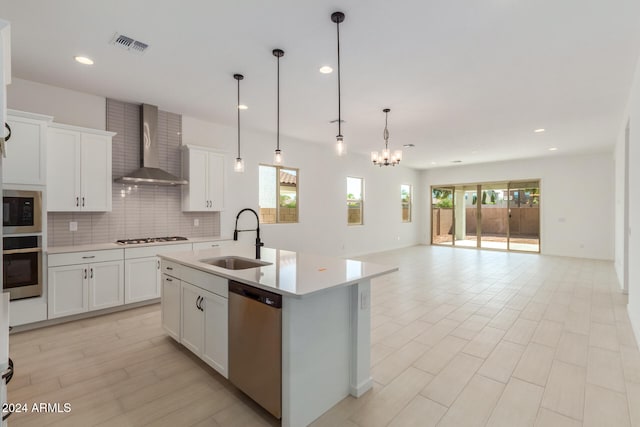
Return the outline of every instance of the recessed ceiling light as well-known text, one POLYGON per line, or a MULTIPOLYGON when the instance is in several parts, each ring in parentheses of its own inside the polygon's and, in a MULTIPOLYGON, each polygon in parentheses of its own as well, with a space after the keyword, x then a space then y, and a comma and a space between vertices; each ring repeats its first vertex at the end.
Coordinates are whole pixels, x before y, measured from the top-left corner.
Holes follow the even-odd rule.
POLYGON ((415 145, 411 143, 407 144, 404 144, 403 147, 408 148, 416 147, 415 146, 415 145))
POLYGON ((540 133, 545 132, 545 129, 543 128, 538 128, 540 129, 536 129, 535 128, 534 133, 540 133))
POLYGON ((318 70, 323 74, 327 74, 332 73, 333 70, 332 67, 328 66, 323 66, 318 70))
POLYGON ((247 110, 248 108, 248 106, 243 104, 239 104, 241 105, 238 105, 238 109, 243 110, 247 110))
POLYGON ((437 163, 434 161, 431 162, 432 165, 436 165, 437 163))
POLYGON ((553 148, 549 148, 549 151, 556 151, 559 149, 556 147, 551 147, 553 148))
POLYGON ((87 57, 81 56, 75 56, 74 59, 78 62, 84 65, 93 65, 94 63, 95 62, 91 59, 87 57))

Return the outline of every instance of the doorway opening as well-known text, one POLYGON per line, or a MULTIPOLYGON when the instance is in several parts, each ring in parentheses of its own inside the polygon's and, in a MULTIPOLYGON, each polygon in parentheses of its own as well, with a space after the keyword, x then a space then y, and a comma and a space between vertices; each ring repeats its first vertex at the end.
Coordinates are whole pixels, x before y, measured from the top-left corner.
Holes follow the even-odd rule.
POLYGON ((479 183, 459 185, 433 186, 431 190, 432 203, 431 218, 431 244, 442 245, 511 251, 540 252, 540 209, 541 197, 539 180, 488 183, 479 183))

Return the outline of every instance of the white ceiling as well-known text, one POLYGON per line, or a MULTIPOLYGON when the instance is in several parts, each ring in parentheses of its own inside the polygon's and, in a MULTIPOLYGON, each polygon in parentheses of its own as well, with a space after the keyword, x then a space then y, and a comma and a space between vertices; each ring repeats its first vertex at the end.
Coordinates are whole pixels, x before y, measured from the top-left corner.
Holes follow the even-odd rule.
POLYGON ((410 142, 417 147, 405 150, 404 163, 418 169, 451 165, 451 160, 463 160, 462 164, 600 150, 612 146, 624 119, 623 114, 640 46, 640 2, 636 0, 426 0, 404 1, 374 0, 198 0, 180 1, 124 0, 94 1, 60 0, 0 0, 0 18, 12 22, 13 76, 127 101, 153 103, 165 110, 235 126, 235 72, 243 73, 242 102, 250 107, 243 113, 243 127, 275 131, 276 60, 270 50, 281 47, 286 53, 281 60, 281 133, 304 140, 333 143, 338 129, 327 122, 337 118, 337 74, 320 75, 319 66, 336 64, 336 27, 330 20, 331 11, 342 10, 347 18, 341 26, 344 134, 350 150, 365 152, 382 148, 383 108, 390 107, 389 124, 391 149, 410 142), (137 56, 107 44, 116 31, 152 45, 146 54, 137 56), (72 57, 83 53, 96 61, 90 68, 75 63, 72 57), (532 133, 535 128, 547 128, 545 133, 532 133))

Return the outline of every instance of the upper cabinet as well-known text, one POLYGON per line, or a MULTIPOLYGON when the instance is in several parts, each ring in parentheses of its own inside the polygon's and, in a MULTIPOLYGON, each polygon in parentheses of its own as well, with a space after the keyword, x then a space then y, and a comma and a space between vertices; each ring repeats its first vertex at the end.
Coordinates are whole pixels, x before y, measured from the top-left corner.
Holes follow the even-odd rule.
POLYGON ((182 157, 183 165, 182 169, 183 173, 183 177, 190 182, 186 185, 182 186, 182 211, 220 211, 224 209, 224 170, 225 160, 224 155, 206 148, 188 145, 183 147, 182 157))
POLYGON ((112 211, 112 138, 115 133, 52 123, 49 129, 47 145, 47 211, 69 212, 74 211, 112 211))
POLYGON ((3 162, 2 176, 4 184, 12 184, 45 185, 46 181, 45 169, 47 128, 53 117, 12 110, 8 110, 7 121, 12 131, 11 138, 6 144, 6 157, 3 162))

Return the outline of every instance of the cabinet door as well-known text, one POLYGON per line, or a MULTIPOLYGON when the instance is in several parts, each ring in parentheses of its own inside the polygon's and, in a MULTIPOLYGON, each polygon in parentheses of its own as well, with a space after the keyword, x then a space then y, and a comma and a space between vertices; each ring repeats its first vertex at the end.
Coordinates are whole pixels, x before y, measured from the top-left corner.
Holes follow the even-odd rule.
POLYGON ((182 306, 181 315, 181 343, 187 348, 200 357, 202 353, 204 335, 203 326, 203 316, 202 312, 197 306, 200 301, 200 296, 203 290, 182 281, 181 286, 181 302, 182 306))
POLYGON ((8 122, 12 130, 11 140, 6 145, 6 157, 3 161, 2 173, 3 177, 3 183, 41 185, 45 185, 44 166, 45 161, 43 141, 45 137, 45 126, 42 122, 18 117, 17 118, 9 117, 8 122))
POLYGON ((189 182, 188 187, 188 202, 185 210, 192 211, 210 211, 207 194, 208 151, 189 149, 185 155, 189 156, 188 161, 188 177, 189 182))
POLYGON ((180 343, 181 300, 181 284, 180 280, 166 275, 162 275, 162 291, 161 310, 162 326, 169 335, 180 343))
POLYGON ((47 211, 80 211, 80 133, 62 129, 50 128, 48 133, 47 148, 47 211))
POLYGON ((152 299, 160 297, 159 276, 159 258, 155 257, 150 257, 125 260, 125 270, 126 274, 125 281, 125 304, 152 299))
POLYGON ((69 266, 52 267, 48 269, 48 318, 50 319, 84 312, 88 311, 89 302, 88 289, 88 265, 73 265, 69 266))
POLYGON ((208 158, 208 168, 207 183, 209 206, 209 210, 214 211, 220 211, 224 209, 224 156, 216 153, 209 153, 208 158))
POLYGON ((206 291, 201 291, 204 301, 201 305, 204 310, 204 343, 202 359, 226 378, 228 378, 228 299, 206 291))
POLYGON ((89 264, 89 310, 94 310, 121 305, 124 303, 124 261, 111 261, 107 262, 89 264))
POLYGON ((81 137, 81 200, 81 210, 86 211, 111 211, 112 189, 112 160, 111 137, 107 136, 83 133, 81 137))

